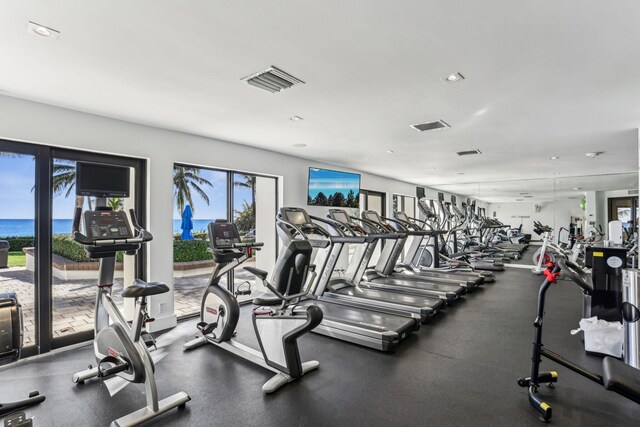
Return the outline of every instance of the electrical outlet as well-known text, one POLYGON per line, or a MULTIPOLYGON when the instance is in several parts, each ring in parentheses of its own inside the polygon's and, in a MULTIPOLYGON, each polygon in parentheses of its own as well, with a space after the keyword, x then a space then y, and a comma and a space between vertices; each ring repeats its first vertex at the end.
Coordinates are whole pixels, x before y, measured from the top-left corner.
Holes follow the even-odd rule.
POLYGON ((167 308, 167 303, 160 303, 159 306, 159 313, 162 314, 166 312, 167 308))

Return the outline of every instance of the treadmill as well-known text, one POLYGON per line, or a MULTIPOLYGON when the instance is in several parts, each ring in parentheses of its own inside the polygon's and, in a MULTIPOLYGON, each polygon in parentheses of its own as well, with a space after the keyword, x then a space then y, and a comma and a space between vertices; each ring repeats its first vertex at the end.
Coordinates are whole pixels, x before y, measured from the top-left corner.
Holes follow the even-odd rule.
POLYGON ((321 266, 320 271, 311 284, 313 293, 318 299, 328 301, 336 301, 356 307, 389 310, 419 315, 421 322, 425 322, 439 311, 444 305, 444 301, 438 298, 414 295, 379 289, 360 287, 345 278, 332 278, 337 263, 341 253, 346 244, 353 243, 364 244, 367 238, 359 236, 333 236, 324 228, 315 223, 315 221, 330 225, 330 221, 321 218, 309 216, 303 208, 282 207, 278 219, 278 230, 280 237, 286 246, 293 239, 305 239, 310 241, 312 246, 317 245, 312 256, 316 265, 321 266), (321 248, 322 242, 326 243, 325 247, 321 248), (326 249, 321 251, 317 248, 326 249))
MULTIPOLYGON (((464 281, 466 287, 468 292, 485 282, 485 277, 479 273, 453 270, 443 270, 421 269, 417 270, 406 264, 397 264, 397 262, 409 235, 418 243, 426 236, 437 236, 447 232, 442 230, 407 230, 400 222, 380 217, 378 213, 374 211, 362 211, 363 218, 383 229, 395 230, 387 221, 394 223, 404 235, 403 239, 397 241, 395 250, 384 250, 374 270, 369 270, 364 274, 398 277, 407 280, 423 280, 427 279, 432 280, 439 278, 459 280, 464 281), (400 271, 396 271, 399 267, 400 271)), ((375 231, 375 228, 369 225, 366 231, 375 231)), ((410 260, 413 256, 410 249, 409 254, 410 260)))
MULTIPOLYGON (((349 305, 342 301, 332 300, 317 296, 310 292, 305 298, 299 301, 298 305, 304 307, 312 304, 317 306, 323 311, 323 320, 312 332, 385 352, 391 351, 421 326, 420 315, 388 309, 377 309, 354 305, 349 305)), ((329 246, 330 242, 324 240, 320 241, 308 239, 315 249, 329 246)), ((282 218, 278 214, 277 223, 277 230, 279 235, 283 225, 281 224, 282 218)), ((312 283, 319 272, 317 268, 310 279, 312 283)), ((269 292, 257 298, 260 299, 269 298, 269 292)), ((304 234, 303 228, 298 227, 299 232, 304 234)))
MULTIPOLYGON (((332 221, 338 223, 338 228, 334 228, 336 232, 347 232, 354 236, 366 236, 365 244, 360 245, 357 249, 342 280, 352 282, 356 286, 367 288, 439 298, 450 304, 466 292, 463 282, 454 280, 431 280, 423 277, 418 280, 406 279, 406 277, 374 275, 367 272, 368 263, 372 256, 379 240, 386 240, 389 245, 395 245, 395 241, 405 238, 401 233, 390 233, 386 230, 381 234, 369 233, 355 221, 366 223, 366 221, 350 216, 344 209, 330 209, 327 215, 332 221)), ((376 226, 370 222, 370 226, 376 226)), ((386 251, 391 246, 387 246, 386 251)))

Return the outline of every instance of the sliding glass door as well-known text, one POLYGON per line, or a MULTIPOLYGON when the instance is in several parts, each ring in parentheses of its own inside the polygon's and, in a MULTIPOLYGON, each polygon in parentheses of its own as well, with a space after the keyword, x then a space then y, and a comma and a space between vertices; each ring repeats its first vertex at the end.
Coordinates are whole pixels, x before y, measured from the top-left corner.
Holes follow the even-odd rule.
POLYGON ((2 181, 7 185, 0 185, 0 293, 15 293, 23 309, 24 339, 24 346, 35 346, 37 325, 36 308, 35 245, 36 227, 35 207, 36 157, 32 154, 25 154, 14 151, 0 151, 0 169, 4 177, 2 181))
MULTIPOLYGON (((72 239, 72 219, 75 207, 92 208, 95 200, 75 197, 75 167, 77 160, 121 165, 131 167, 132 186, 131 197, 126 200, 109 200, 110 205, 116 209, 135 208, 142 223, 145 219, 144 202, 144 161, 134 159, 0 140, 0 169, 3 173, 5 186, 0 191, 0 241, 8 241, 10 266, 4 270, 0 261, 0 292, 16 292, 23 307, 25 336, 24 356, 47 352, 54 348, 92 339, 97 277, 97 262, 87 259, 83 248, 72 239)), ((144 278, 143 252, 135 256, 120 256, 114 295, 119 295, 124 280, 132 281, 134 277, 144 278)), ((0 242, 0 248, 8 245, 0 242)))
MULTIPOLYGON (((53 339, 74 335, 88 337, 92 332, 94 325, 94 314, 99 261, 88 258, 80 245, 72 240, 72 220, 76 207, 82 207, 83 211, 95 209, 96 201, 93 197, 75 196, 75 174, 77 160, 83 157, 73 153, 66 153, 64 157, 54 157, 52 167, 52 194, 51 283, 53 311, 52 315, 53 339)), ((136 269, 136 257, 118 253, 112 294, 119 308, 124 310, 124 301, 120 295, 123 290, 124 282, 131 283, 135 277, 136 269)), ((93 161, 130 166, 130 197, 125 199, 112 198, 107 200, 108 206, 115 210, 127 210, 135 207, 136 171, 128 162, 91 155, 89 159, 93 161)))

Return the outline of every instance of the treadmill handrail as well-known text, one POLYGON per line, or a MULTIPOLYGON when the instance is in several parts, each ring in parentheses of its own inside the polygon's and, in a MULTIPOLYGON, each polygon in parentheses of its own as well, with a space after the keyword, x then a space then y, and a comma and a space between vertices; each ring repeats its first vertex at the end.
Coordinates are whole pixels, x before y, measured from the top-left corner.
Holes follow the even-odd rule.
MULTIPOLYGON (((334 220, 330 218, 323 218, 311 215, 310 216, 311 219, 328 225, 332 227, 336 232, 340 234, 341 237, 346 237, 348 233, 345 233, 345 227, 353 235, 351 236, 356 236, 355 232, 354 232, 344 224, 338 221, 334 220)), ((336 237, 335 235, 331 237, 336 237)))

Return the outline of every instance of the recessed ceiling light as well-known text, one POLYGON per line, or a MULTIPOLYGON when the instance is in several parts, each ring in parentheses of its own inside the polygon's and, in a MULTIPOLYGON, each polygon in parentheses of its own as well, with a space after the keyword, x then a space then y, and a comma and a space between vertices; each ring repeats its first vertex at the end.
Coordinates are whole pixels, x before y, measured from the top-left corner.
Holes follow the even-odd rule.
POLYGON ((561 157, 557 156, 553 156, 548 159, 550 160, 557 160, 561 157))
POLYGON ((587 155, 585 156, 592 158, 594 158, 604 153, 602 152, 590 152, 585 154, 587 155))
POLYGON ((456 82, 462 80, 466 79, 465 78, 461 73, 456 73, 448 75, 444 79, 448 82, 456 82))
POLYGON ((522 197, 527 198, 533 198, 533 196, 531 195, 525 195, 522 197))
POLYGON ((27 27, 27 32, 45 38, 56 39, 60 36, 60 32, 33 22, 29 21, 27 27))
POLYGON ((518 194, 522 195, 526 195, 530 193, 526 192, 521 192, 518 194))
POLYGON ((455 174, 457 175, 464 175, 464 172, 459 172, 457 173, 455 174))
POLYGON ((302 148, 307 147, 307 144, 302 143, 299 143, 291 145, 296 148, 302 148))
POLYGON ((386 153, 389 154, 393 154, 394 152, 394 150, 386 150, 386 153))
POLYGON ((297 116, 294 116, 290 117, 290 120, 295 121, 300 121, 305 120, 301 117, 296 115, 297 116))
POLYGON ((583 188, 579 187, 574 187, 573 190, 577 190, 575 191, 580 190, 583 188))

